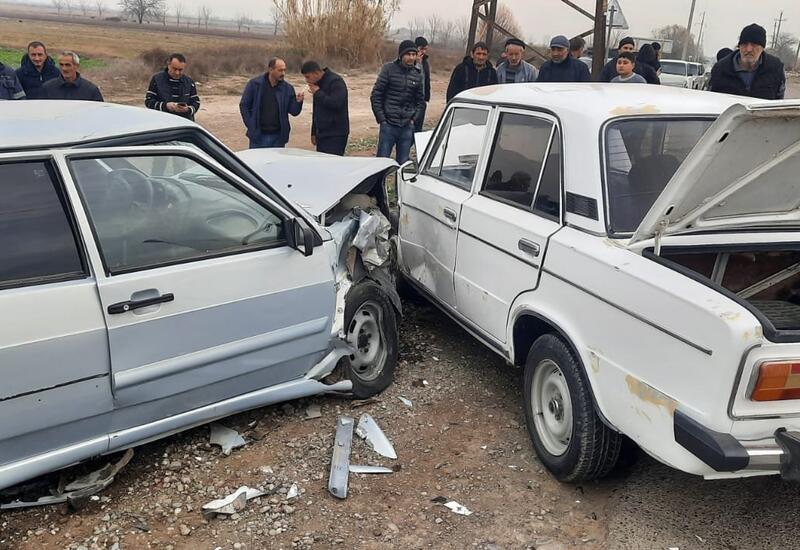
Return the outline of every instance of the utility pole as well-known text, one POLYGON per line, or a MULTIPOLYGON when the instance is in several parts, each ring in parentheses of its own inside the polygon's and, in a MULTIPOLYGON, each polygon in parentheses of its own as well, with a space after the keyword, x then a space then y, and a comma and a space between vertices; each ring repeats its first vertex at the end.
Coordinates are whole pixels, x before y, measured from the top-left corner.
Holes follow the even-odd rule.
POLYGON ((592 74, 594 80, 598 80, 605 64, 605 57, 602 57, 606 50, 605 19, 605 14, 607 5, 605 0, 596 0, 596 4, 594 20, 593 43, 593 51, 592 74))
POLYGON ((795 66, 794 70, 796 71, 800 70, 800 42, 799 40, 795 58, 795 66))
POLYGON ((777 21, 777 27, 773 44, 773 50, 777 48, 778 42, 780 38, 780 34, 782 23, 782 22, 786 20, 783 18, 783 11, 781 11, 779 19, 777 21))
POLYGON ((613 30, 614 26, 614 17, 616 10, 615 6, 612 5, 609 10, 609 14, 610 14, 607 26, 608 28, 607 32, 607 36, 604 53, 605 54, 604 59, 606 59, 610 56, 611 40, 613 30))
POLYGON ((695 9, 696 5, 696 0, 692 0, 691 5, 687 27, 685 41, 681 57, 682 60, 686 60, 688 52, 689 44, 691 40, 691 32, 694 14, 695 9))
POLYGON ((695 61, 702 61, 699 59, 702 46, 702 41, 704 33, 706 12, 705 10, 702 14, 702 17, 700 26, 700 30, 696 46, 695 57, 695 61))

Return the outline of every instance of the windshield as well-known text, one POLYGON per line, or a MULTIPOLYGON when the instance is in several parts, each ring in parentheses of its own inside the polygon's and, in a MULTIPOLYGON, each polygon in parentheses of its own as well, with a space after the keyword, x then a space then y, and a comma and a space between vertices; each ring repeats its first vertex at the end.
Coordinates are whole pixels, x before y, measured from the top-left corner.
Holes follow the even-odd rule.
POLYGON ((628 119, 613 122, 607 126, 605 138, 605 163, 609 216, 609 233, 633 233, 683 161, 712 123, 714 119, 628 119))
POLYGON ((667 61, 661 60, 661 67, 662 73, 670 74, 672 75, 687 76, 687 65, 684 63, 667 61))

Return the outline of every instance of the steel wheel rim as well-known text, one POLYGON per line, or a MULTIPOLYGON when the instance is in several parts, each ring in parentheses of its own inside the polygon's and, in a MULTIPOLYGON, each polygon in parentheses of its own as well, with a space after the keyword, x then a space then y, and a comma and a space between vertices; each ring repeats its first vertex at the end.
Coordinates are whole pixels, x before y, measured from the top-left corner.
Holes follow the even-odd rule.
POLYGON ((566 452, 572 436, 573 426, 573 411, 568 386, 563 373, 558 365, 549 358, 540 362, 535 369, 531 391, 531 406, 535 428, 541 442, 549 454, 556 456, 561 456, 566 452))
POLYGON ((385 343, 385 336, 383 332, 383 315, 381 307, 376 302, 366 301, 355 313, 348 327, 347 341, 356 352, 350 356, 352 371, 362 381, 372 381, 379 377, 386 363, 387 353, 385 343))

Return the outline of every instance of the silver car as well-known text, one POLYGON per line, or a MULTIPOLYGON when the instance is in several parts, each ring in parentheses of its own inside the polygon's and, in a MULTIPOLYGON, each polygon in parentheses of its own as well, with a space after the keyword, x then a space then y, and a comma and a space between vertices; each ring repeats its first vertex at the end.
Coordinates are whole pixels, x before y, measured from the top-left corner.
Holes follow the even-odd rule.
POLYGON ((240 411, 289 399, 331 392, 364 397, 380 392, 391 383, 397 359, 399 301, 378 233, 369 229, 386 226, 384 177, 397 166, 389 159, 342 159, 313 154, 286 170, 282 180, 268 183, 258 174, 284 166, 263 150, 237 156, 200 127, 177 116, 118 105, 77 102, 0 102, 0 273, 0 488, 92 457, 124 449, 240 411), (364 204, 361 211, 340 204, 353 190, 364 204), (295 203, 304 196, 328 198, 308 210, 295 203), (356 236, 366 243, 354 248, 356 236))

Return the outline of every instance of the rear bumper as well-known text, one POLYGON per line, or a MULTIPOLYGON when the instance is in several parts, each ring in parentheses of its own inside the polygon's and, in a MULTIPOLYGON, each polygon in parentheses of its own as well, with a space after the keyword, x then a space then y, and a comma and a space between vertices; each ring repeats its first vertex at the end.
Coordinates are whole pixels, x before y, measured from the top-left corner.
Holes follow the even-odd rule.
POLYGON ((785 480, 800 481, 800 432, 791 432, 781 428, 774 433, 774 444, 751 446, 742 443, 731 434, 716 432, 704 426, 676 409, 674 416, 674 431, 675 441, 717 472, 748 472, 755 471, 780 473, 785 480))

